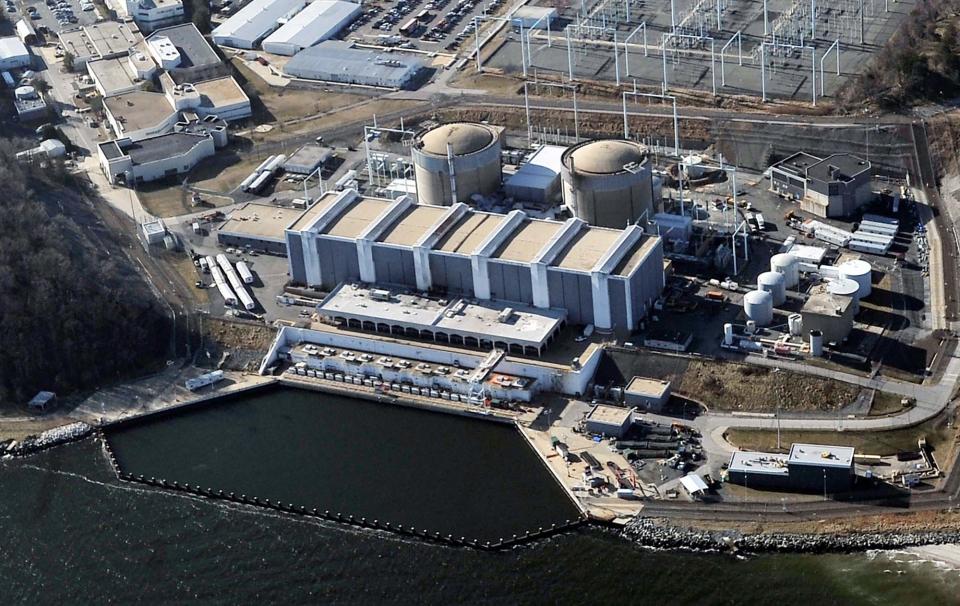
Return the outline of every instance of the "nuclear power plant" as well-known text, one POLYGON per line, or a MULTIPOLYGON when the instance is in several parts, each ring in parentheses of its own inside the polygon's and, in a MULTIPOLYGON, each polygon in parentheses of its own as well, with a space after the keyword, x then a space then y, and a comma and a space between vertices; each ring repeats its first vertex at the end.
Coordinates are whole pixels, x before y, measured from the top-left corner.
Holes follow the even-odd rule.
POLYGON ((487 125, 470 123, 450 123, 422 131, 416 136, 411 152, 415 170, 416 188, 420 203, 447 207, 460 202, 469 202, 474 195, 491 195, 500 188, 502 179, 500 135, 498 129, 487 125))

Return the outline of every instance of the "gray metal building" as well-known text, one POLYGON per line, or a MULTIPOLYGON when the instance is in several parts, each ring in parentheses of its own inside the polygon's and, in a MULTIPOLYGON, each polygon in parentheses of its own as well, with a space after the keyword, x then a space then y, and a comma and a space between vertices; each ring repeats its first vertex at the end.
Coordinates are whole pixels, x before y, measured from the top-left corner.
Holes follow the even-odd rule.
POLYGON ((324 195, 285 230, 291 280, 329 290, 342 283, 357 281, 373 284, 391 284, 422 291, 520 303, 543 309, 565 308, 568 322, 575 324, 593 324, 599 329, 634 330, 662 291, 664 280, 662 243, 658 237, 646 235, 637 225, 624 230, 593 227, 576 218, 561 222, 532 219, 520 210, 504 215, 473 211, 463 203, 449 207, 415 204, 405 197, 395 201, 361 196, 352 190, 324 195))
POLYGON ((448 123, 417 133, 411 152, 415 170, 418 198, 421 203, 445 206, 460 202, 468 202, 474 194, 489 195, 500 189, 502 176, 500 135, 498 129, 488 125, 471 123, 448 123))
POLYGON ((761 452, 739 451, 733 453, 727 469, 728 481, 751 488, 787 490, 828 494, 834 494, 851 490, 855 479, 854 448, 836 446, 794 443, 788 455, 761 452))
POLYGON ((284 72, 291 77, 340 83, 403 89, 412 86, 417 76, 424 66, 421 60, 410 55, 353 48, 351 43, 337 40, 327 40, 317 45, 300 51, 289 60, 284 67, 284 72))
POLYGON ((870 162, 849 154, 834 154, 823 159, 804 152, 798 152, 771 166, 769 172, 771 190, 800 200, 801 210, 823 217, 838 217, 849 216, 873 196, 870 185, 872 175, 870 162))

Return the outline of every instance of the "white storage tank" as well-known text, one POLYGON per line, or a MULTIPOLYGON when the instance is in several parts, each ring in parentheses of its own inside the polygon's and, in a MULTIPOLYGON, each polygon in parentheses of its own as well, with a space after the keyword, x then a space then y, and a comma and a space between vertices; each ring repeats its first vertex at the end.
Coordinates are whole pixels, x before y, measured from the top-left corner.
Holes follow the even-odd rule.
POLYGON ((854 302, 854 314, 859 313, 859 295, 860 285, 855 281, 851 279, 841 277, 828 282, 827 287, 827 291, 832 294, 850 297, 854 302))
POLYGON ((729 346, 733 344, 734 331, 732 323, 725 323, 723 328, 724 330, 724 344, 729 346))
POLYGON ((563 200, 576 217, 596 226, 620 229, 635 223, 643 216, 649 220, 654 212, 654 191, 651 164, 646 146, 629 140, 612 139, 587 141, 566 149, 561 158, 561 169, 563 200))
POLYGON ((771 257, 770 262, 770 271, 780 273, 784 275, 785 283, 785 288, 791 288, 796 287, 799 283, 799 263, 796 257, 790 253, 780 253, 771 257))
POLYGON ((818 357, 823 357, 823 336, 821 331, 817 330, 811 330, 809 334, 810 344, 810 350, 812 355, 818 357))
POLYGON ((773 305, 780 305, 784 303, 786 299, 786 294, 785 279, 785 275, 774 271, 762 272, 758 277, 758 289, 764 291, 768 292, 772 295, 773 305))
POLYGON ((845 261, 838 267, 840 276, 854 281, 859 285, 858 296, 861 299, 870 295, 872 291, 872 269, 869 263, 861 259, 845 261))
POLYGON ((802 318, 801 314, 791 314, 788 318, 788 331, 791 336, 800 336, 802 333, 802 318))
POLYGON ((744 311, 748 319, 754 321, 756 325, 761 327, 769 325, 772 321, 773 317, 773 299, 771 293, 760 290, 755 290, 747 293, 744 297, 744 311))
POLYGON ((690 179, 699 179, 705 172, 705 167, 701 156, 692 154, 682 157, 680 167, 684 174, 690 179))
POLYGON ((502 177, 500 132, 489 125, 473 123, 449 123, 417 133, 411 152, 414 165, 418 199, 419 203, 444 206, 449 206, 456 202, 468 202, 473 195, 491 195, 500 188, 502 177))

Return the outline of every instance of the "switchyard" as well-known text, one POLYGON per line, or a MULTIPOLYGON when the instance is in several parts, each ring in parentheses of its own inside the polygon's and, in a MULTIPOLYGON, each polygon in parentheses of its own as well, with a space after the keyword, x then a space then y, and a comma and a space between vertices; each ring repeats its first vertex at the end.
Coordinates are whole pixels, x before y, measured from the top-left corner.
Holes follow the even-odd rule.
POLYGON ((761 2, 741 0, 655 0, 651 2, 600 0, 559 8, 559 18, 548 26, 548 19, 497 30, 497 18, 475 18, 481 29, 477 44, 482 46, 476 69, 493 69, 524 77, 547 74, 566 81, 604 81, 624 87, 636 85, 663 92, 684 90, 719 95, 751 95, 767 100, 795 100, 814 104, 822 97, 832 97, 850 76, 859 72, 905 19, 916 3, 850 0, 826 3, 809 0, 772 0, 761 2))

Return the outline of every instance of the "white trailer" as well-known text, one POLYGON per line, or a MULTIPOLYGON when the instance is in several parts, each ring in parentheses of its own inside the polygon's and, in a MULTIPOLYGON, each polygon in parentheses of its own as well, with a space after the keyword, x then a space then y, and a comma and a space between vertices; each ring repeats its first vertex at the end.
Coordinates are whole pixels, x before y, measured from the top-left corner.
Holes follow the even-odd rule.
POLYGON ((256 180, 259 175, 259 172, 255 171, 251 173, 241 182, 240 187, 241 191, 247 191, 252 183, 256 180))
POLYGON ((236 269, 245 284, 252 284, 254 281, 254 277, 251 271, 245 262, 241 261, 236 264, 236 269))
POLYGON ((225 303, 230 306, 237 306, 237 298, 231 288, 225 281, 221 271, 218 267, 214 266, 211 270, 211 274, 213 275, 216 285, 225 303))
POLYGON ((214 384, 224 379, 224 374, 222 370, 216 370, 209 373, 190 379, 185 382, 185 386, 191 391, 195 391, 203 387, 214 384))
POLYGON ((275 174, 283 165, 287 161, 287 156, 283 154, 279 154, 281 155, 274 156, 273 159, 262 168, 262 171, 267 172, 271 174, 275 174))
POLYGON ((227 258, 224 254, 218 254, 216 258, 217 263, 222 270, 232 289, 236 294, 240 302, 246 310, 251 310, 255 308, 255 303, 252 298, 247 292, 236 272, 227 258))
POLYGON ((258 193, 274 175, 268 171, 262 171, 257 177, 249 186, 246 190, 250 193, 258 193))

